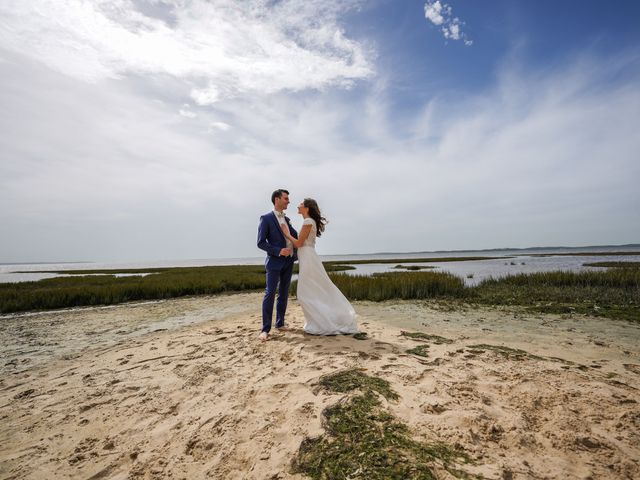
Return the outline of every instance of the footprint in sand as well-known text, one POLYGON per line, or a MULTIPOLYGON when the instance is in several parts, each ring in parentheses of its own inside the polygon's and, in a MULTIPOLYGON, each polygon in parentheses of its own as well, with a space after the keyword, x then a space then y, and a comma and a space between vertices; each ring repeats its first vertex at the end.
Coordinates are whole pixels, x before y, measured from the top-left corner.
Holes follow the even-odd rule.
POLYGON ((629 371, 636 374, 640 375, 640 365, 636 364, 623 364, 624 368, 629 371))
POLYGON ((24 391, 17 394, 13 397, 16 400, 24 400, 30 397, 35 393, 35 389, 28 389, 24 391))
POLYGON ((439 403, 426 403, 422 405, 421 406, 420 408, 423 413, 441 414, 449 409, 446 406, 439 403))
POLYGON ((88 437, 83 440, 78 444, 74 450, 74 454, 68 459, 68 464, 73 465, 98 456, 98 453, 93 449, 98 440, 95 438, 88 437))

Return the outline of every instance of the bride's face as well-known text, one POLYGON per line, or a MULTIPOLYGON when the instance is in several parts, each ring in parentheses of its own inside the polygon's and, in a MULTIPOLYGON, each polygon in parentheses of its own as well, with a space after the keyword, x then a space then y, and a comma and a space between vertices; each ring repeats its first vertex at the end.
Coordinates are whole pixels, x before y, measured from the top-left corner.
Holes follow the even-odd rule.
POLYGON ((306 206, 305 208, 304 202, 301 202, 298 206, 298 213, 302 215, 304 215, 308 214, 308 210, 309 210, 306 206))

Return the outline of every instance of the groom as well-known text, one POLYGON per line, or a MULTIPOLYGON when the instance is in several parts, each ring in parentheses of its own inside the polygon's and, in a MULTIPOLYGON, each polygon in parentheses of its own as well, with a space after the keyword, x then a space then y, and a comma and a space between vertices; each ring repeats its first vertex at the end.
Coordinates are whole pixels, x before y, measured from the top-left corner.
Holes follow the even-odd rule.
POLYGON ((282 189, 278 189, 272 193, 271 200, 274 206, 274 210, 261 216, 258 229, 257 246, 268 254, 265 262, 266 274, 266 290, 262 306, 262 330, 259 336, 260 340, 264 342, 268 339, 272 324, 273 309, 276 292, 278 292, 278 299, 276 309, 276 329, 281 330, 286 329, 284 321, 288 298, 288 294, 296 253, 290 241, 286 239, 279 225, 286 223, 293 237, 297 238, 297 232, 291 225, 284 213, 289 203, 289 191, 282 189))

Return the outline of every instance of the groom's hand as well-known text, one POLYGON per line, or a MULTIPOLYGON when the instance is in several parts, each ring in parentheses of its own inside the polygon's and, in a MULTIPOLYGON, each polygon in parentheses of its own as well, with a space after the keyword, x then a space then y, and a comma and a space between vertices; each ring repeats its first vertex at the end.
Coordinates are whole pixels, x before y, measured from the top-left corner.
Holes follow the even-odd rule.
POLYGON ((290 256, 292 253, 292 249, 288 248, 282 248, 280 252, 280 256, 285 256, 283 257, 290 256))

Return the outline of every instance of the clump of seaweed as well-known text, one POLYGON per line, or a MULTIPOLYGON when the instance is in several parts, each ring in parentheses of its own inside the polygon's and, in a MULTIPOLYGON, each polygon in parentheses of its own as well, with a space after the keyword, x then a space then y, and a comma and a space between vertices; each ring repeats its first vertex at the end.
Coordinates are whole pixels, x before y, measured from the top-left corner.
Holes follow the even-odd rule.
POLYGON ((427 345, 419 345, 406 351, 407 353, 415 355, 424 357, 428 357, 429 351, 429 346, 427 345))
POLYGON ((326 433, 320 437, 304 439, 292 464, 292 472, 305 474, 315 480, 323 479, 414 480, 432 480, 436 478, 430 466, 436 462, 456 477, 469 478, 468 474, 455 468, 455 462, 470 462, 469 457, 465 453, 441 443, 428 444, 416 441, 411 436, 408 428, 382 407, 378 394, 390 399, 398 399, 397 395, 385 380, 369 376, 358 370, 346 370, 322 377, 320 384, 332 391, 345 392, 360 390, 363 394, 344 399, 323 411, 323 423, 326 433))
POLYGON ((368 334, 365 332, 359 332, 355 334, 353 334, 353 338, 357 340, 364 340, 368 339, 368 334))
POLYGON ((401 335, 415 340, 421 340, 430 342, 436 344, 449 344, 453 343, 453 340, 443 337, 437 335, 429 334, 421 332, 413 332, 401 331, 401 335))
POLYGON ((349 369, 326 375, 320 378, 319 385, 329 391, 340 393, 346 393, 358 390, 364 392, 368 391, 375 392, 390 400, 396 400, 400 397, 391 387, 390 383, 384 379, 367 375, 359 369, 349 369))
POLYGON ((472 349, 474 353, 481 353, 488 350, 500 355, 507 359, 520 360, 528 359, 533 360, 544 360, 544 358, 530 353, 523 350, 509 347, 485 344, 470 345, 468 349, 472 349))

